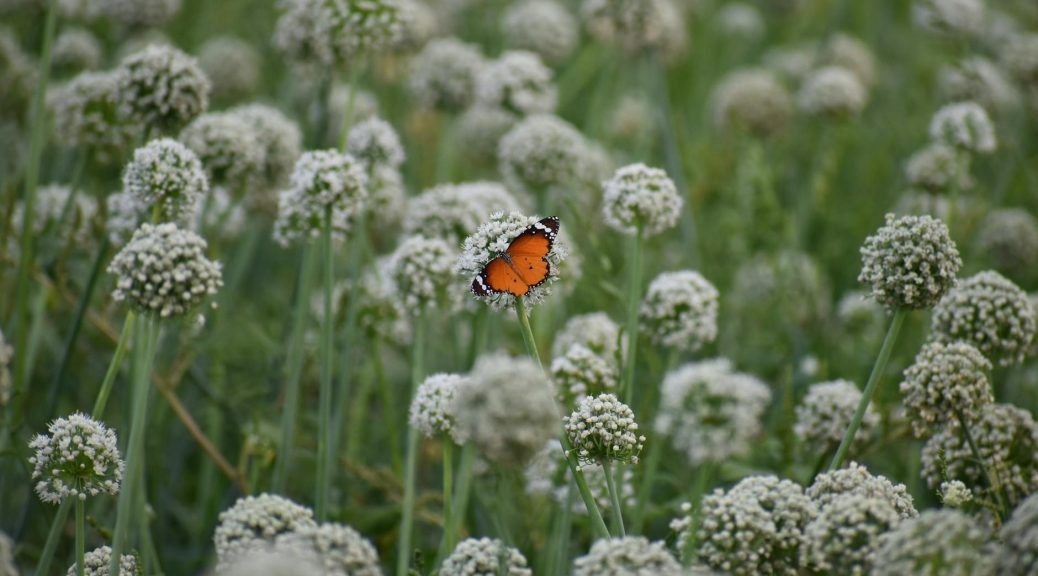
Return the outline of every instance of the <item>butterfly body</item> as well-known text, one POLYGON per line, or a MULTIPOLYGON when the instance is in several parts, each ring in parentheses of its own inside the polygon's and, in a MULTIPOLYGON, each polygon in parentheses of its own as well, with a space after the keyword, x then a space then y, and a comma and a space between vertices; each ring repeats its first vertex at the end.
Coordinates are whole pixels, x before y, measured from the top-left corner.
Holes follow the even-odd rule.
POLYGON ((551 265, 547 258, 553 247, 560 223, 558 217, 548 217, 534 223, 512 240, 507 249, 499 254, 487 264, 474 280, 471 287, 473 293, 480 297, 496 294, 510 294, 517 297, 526 295, 531 289, 544 283, 551 276, 551 265))

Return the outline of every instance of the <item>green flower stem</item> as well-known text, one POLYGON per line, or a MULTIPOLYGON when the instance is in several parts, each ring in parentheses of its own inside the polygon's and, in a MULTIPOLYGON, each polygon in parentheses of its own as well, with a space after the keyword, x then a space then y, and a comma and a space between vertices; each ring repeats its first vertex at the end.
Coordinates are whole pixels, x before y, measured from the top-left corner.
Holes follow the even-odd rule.
POLYGON ((624 402, 630 407, 634 399, 634 381, 637 356, 638 330, 638 314, 641 297, 641 266, 642 232, 640 224, 630 240, 629 276, 626 315, 627 356, 624 363, 624 378, 623 382, 624 402))
POLYGON ((982 456, 977 445, 966 420, 962 414, 962 412, 957 410, 955 415, 962 429, 963 434, 980 469, 982 477, 991 490, 996 502, 999 522, 1008 516, 1008 509, 1002 495, 1002 489, 1000 485, 990 472, 986 461, 982 456))
POLYGON ((689 528, 689 536, 685 542, 679 543, 680 556, 686 566, 690 565, 695 558, 696 542, 696 532, 701 516, 701 501, 712 480, 717 464, 711 461, 699 463, 696 471, 696 475, 690 502, 692 506, 692 524, 689 528))
MULTIPOLYGON (((407 576, 410 563, 414 514, 419 436, 418 430, 412 426, 408 426, 407 445, 406 450, 404 495, 398 551, 396 571, 397 576, 407 576)), ((420 311, 415 320, 412 367, 411 394, 412 399, 424 373, 425 323, 424 311, 420 311)))
POLYGON ((102 418, 117 375, 121 367, 123 358, 125 355, 128 343, 134 332, 134 327, 136 319, 136 315, 132 310, 127 313, 112 360, 109 365, 96 399, 92 412, 92 417, 96 419, 102 418))
POLYGON ((403 465, 400 449, 399 426, 396 422, 397 418, 396 402, 393 386, 386 377, 381 355, 382 343, 381 338, 376 336, 372 344, 372 354, 375 365, 375 375, 382 399, 383 421, 389 423, 386 427, 390 446, 391 459, 394 472, 398 475, 402 473, 403 465))
POLYGON ((662 455, 664 438, 657 435, 649 445, 648 454, 645 460, 644 473, 637 497, 633 523, 633 532, 642 534, 647 508, 651 500, 652 491, 662 455))
POLYGON ((324 261, 323 308, 324 316, 321 323, 320 346, 321 365, 318 404, 318 423, 315 513, 318 522, 325 522, 328 516, 328 493, 330 488, 331 474, 330 468, 333 458, 331 435, 331 411, 333 403, 333 389, 332 374, 334 365, 333 350, 333 323, 332 294, 334 279, 334 257, 332 237, 332 224, 331 207, 325 209, 324 225, 321 232, 324 261))
POLYGON ((36 576, 46 576, 50 573, 50 569, 56 548, 66 522, 69 512, 73 505, 72 500, 66 499, 61 502, 54 518, 38 563, 35 572, 36 576))
POLYGON ((552 524, 550 541, 549 539, 545 560, 548 564, 548 568, 545 572, 551 574, 565 574, 569 563, 569 556, 573 502, 574 494, 574 486, 572 482, 567 482, 566 497, 562 505, 556 508, 552 524))
MULTIPOLYGON (((28 357, 25 353, 29 334, 27 301, 30 295, 30 275, 34 260, 34 232, 32 223, 35 216, 35 201, 46 134, 47 114, 45 102, 51 66, 51 51, 57 25, 58 13, 57 0, 49 0, 44 26, 41 52, 37 67, 38 79, 33 102, 28 161, 26 171, 23 203, 24 207, 16 281, 14 326, 15 330, 14 349, 19 356, 14 365, 13 389, 15 401, 10 404, 15 411, 7 414, 20 414, 24 401, 25 388, 28 378, 28 357)), ((8 429, 4 429, 4 438, 0 440, 6 445, 8 429)))
POLYGON ((453 516, 453 504, 452 500, 453 490, 453 440, 446 436, 442 439, 443 453, 443 505, 444 543, 447 550, 453 550, 455 543, 455 535, 451 532, 454 525, 453 516))
POLYGON ((300 384, 304 362, 304 343, 305 329, 310 307, 310 301, 317 251, 314 246, 303 246, 302 261, 297 288, 295 306, 286 362, 286 374, 284 394, 284 406, 281 419, 280 441, 277 462, 272 488, 274 492, 284 493, 292 463, 294 441, 300 394, 300 384))
MULTIPOLYGON (((566 457, 567 464, 574 478, 591 520, 593 534, 596 539, 609 537, 610 535, 599 509, 591 493, 582 471, 579 466, 567 433, 563 426, 560 436, 561 443, 566 457)), ((515 298, 515 307, 526 347, 531 357, 543 371, 543 368, 530 325, 528 315, 523 297, 515 298)))
POLYGON ((440 547, 436 565, 452 551, 464 527, 473 476, 473 468, 476 456, 476 450, 473 444, 467 443, 462 448, 451 508, 451 518, 440 547), (448 534, 451 542, 448 547, 448 534))
MULTIPOLYGON (((365 410, 371 379, 362 377, 356 397, 351 398, 349 392, 352 379, 360 370, 360 366, 353 367, 351 353, 357 340, 359 308, 357 297, 349 297, 346 301, 346 323, 343 331, 341 359, 343 369, 340 373, 335 396, 337 400, 334 407, 331 441, 332 445, 332 454, 338 453, 344 426, 344 418, 348 423, 346 459, 353 459, 360 445, 358 436, 362 430, 363 416, 360 423, 351 410, 365 410)), ((356 219, 350 243, 348 273, 348 285, 352 294, 356 294, 367 248, 368 236, 364 217, 356 219)))
POLYGON ((902 307, 895 310, 878 356, 874 364, 865 389, 850 424, 827 470, 832 471, 838 469, 844 461, 854 438, 859 428, 865 412, 869 405, 877 387, 880 378, 885 369, 901 328, 907 315, 908 311, 902 307))
POLYGON ((76 563, 78 576, 85 576, 85 503, 83 499, 77 497, 75 500, 76 532, 75 536, 76 542, 76 563))
POLYGON ((622 510, 611 463, 607 458, 602 464, 611 503, 612 515, 620 537, 626 537, 626 532, 622 515, 622 510))
POLYGON ((143 315, 140 328, 136 332, 133 360, 133 384, 131 428, 126 455, 126 471, 117 504, 117 518, 113 536, 112 557, 109 573, 119 574, 119 559, 126 549, 131 522, 142 522, 143 518, 134 515, 138 507, 138 491, 145 489, 140 483, 143 474, 144 438, 147 427, 147 409, 151 386, 150 378, 152 361, 158 338, 159 320, 143 315))
POLYGON ((57 404, 68 369, 71 357, 80 333, 87 310, 99 277, 103 262, 107 253, 108 243, 108 238, 105 234, 98 247, 91 268, 86 287, 82 293, 76 309, 72 325, 64 343, 62 354, 57 370, 51 384, 47 404, 47 413, 52 414, 56 412, 57 404))

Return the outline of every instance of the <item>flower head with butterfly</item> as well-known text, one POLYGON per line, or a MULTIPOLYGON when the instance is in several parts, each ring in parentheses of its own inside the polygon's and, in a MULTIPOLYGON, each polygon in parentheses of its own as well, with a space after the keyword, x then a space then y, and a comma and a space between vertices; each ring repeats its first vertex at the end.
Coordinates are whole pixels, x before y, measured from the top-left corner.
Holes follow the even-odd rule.
POLYGON ((471 290, 475 297, 486 302, 493 308, 500 309, 512 306, 517 298, 522 298, 528 307, 542 302, 551 290, 551 285, 557 280, 560 263, 569 255, 566 247, 557 240, 560 222, 557 217, 538 218, 526 216, 517 212, 494 214, 473 234, 466 238, 456 268, 458 273, 471 280, 471 290))

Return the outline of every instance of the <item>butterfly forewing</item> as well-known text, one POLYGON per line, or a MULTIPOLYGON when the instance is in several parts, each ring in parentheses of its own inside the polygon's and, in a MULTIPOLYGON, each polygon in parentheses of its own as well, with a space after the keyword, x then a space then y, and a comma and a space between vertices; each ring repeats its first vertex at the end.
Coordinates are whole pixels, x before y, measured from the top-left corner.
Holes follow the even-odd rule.
POLYGON ((547 217, 530 226, 515 238, 508 247, 505 254, 490 261, 473 282, 472 291, 478 296, 496 293, 509 293, 515 296, 523 296, 533 287, 545 281, 550 276, 550 266, 547 257, 551 250, 559 229, 560 222, 557 217, 547 217))
POLYGON ((482 281, 485 288, 484 293, 494 292, 499 293, 507 292, 520 297, 528 292, 529 286, 504 259, 499 257, 489 263, 474 284, 474 289, 479 293, 475 285, 482 281))

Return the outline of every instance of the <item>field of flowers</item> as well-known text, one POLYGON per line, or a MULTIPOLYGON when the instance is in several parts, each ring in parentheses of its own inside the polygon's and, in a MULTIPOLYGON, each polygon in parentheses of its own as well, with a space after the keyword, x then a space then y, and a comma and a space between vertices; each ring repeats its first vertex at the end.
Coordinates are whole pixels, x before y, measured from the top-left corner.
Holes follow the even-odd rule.
POLYGON ((0 575, 407 576, 894 575, 1038 576, 1038 2, 1026 0, 0 0, 0 480, 0 575))

